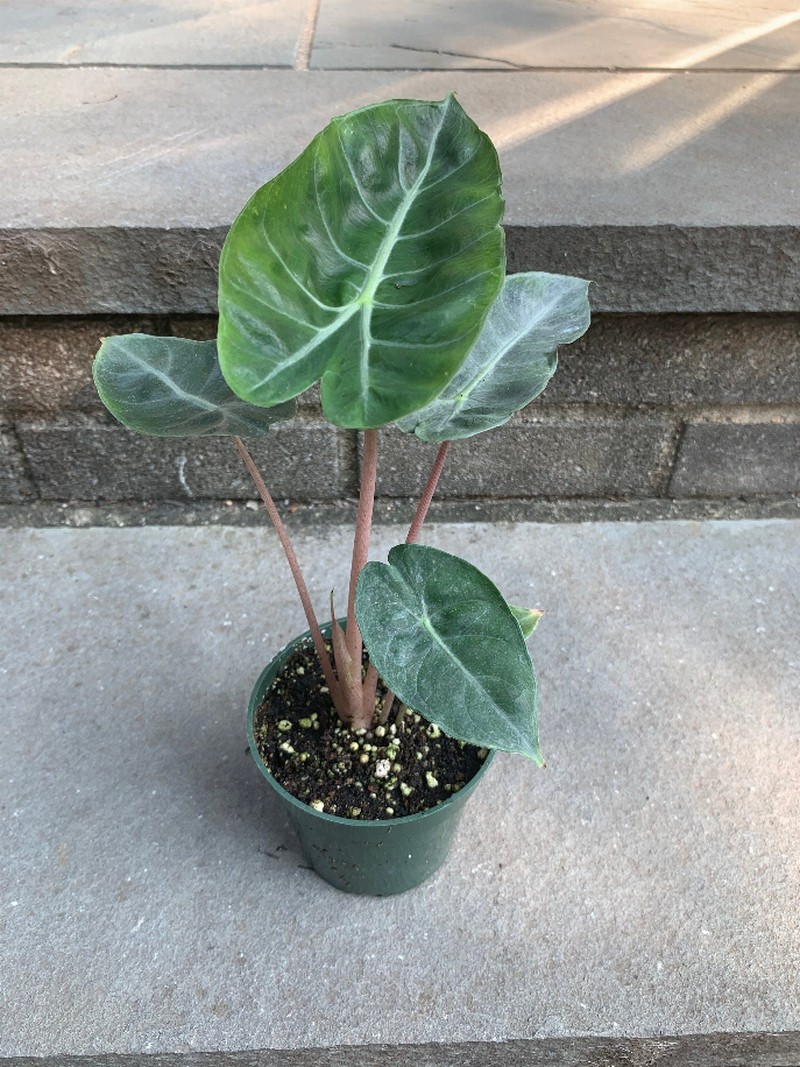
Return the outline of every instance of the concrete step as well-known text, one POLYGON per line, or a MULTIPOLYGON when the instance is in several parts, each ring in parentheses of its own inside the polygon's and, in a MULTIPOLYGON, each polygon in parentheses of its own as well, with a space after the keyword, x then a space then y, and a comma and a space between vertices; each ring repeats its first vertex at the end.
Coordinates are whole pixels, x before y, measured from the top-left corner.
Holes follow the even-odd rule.
MULTIPOLYGON (((102 335, 135 330, 213 336, 218 254, 228 225, 251 192, 288 164, 331 116, 373 101, 397 96, 439 98, 452 90, 497 143, 505 176, 509 270, 548 269, 591 278, 595 325, 585 342, 562 353, 562 370, 545 397, 441 487, 448 499, 508 516, 510 507, 593 508, 635 502, 640 514, 737 514, 755 505, 792 514, 800 491, 800 319, 800 218, 795 177, 800 148, 800 17, 790 0, 650 6, 646 18, 618 0, 455 5, 439 0, 400 0, 390 8, 342 0, 281 0, 243 7, 187 0, 175 5, 14 3, 4 4, 0 41, 0 133, 7 150, 0 196, 0 506, 153 502, 176 501, 192 507, 246 499, 252 492, 216 446, 162 448, 110 426, 98 409, 88 369, 102 335)), ((276 489, 300 505, 338 508, 356 491, 357 445, 353 434, 330 435, 312 401, 278 448, 276 489), (294 471, 325 439, 330 456, 310 481, 300 486, 294 471)), ((391 503, 415 494, 426 459, 406 441, 392 442, 381 490, 391 503)))
POLYGON ((723 6, 705 0, 681 5, 651 5, 638 11, 620 0, 603 0, 599 3, 548 0, 534 5, 502 0, 488 8, 464 9, 445 0, 403 0, 386 13, 365 0, 322 0, 310 59, 312 68, 378 67, 388 69, 418 66, 455 69, 603 68, 732 70, 797 69, 800 50, 800 27, 796 7, 790 2, 770 0, 753 7, 736 0, 723 6))
POLYGON ((794 163, 800 151, 800 79, 792 74, 568 71, 550 72, 460 72, 91 69, 0 69, 0 91, 6 103, 0 127, 4 142, 13 145, 0 195, 0 256, 7 267, 0 282, 0 314, 62 314, 214 311, 216 300, 216 262, 225 230, 252 191, 288 164, 331 116, 375 100, 399 96, 441 98, 451 89, 497 143, 504 171, 510 269, 556 269, 594 279, 593 298, 597 310, 655 312, 787 311, 800 308, 800 245, 794 163))
POLYGON ((0 131, 10 151, 0 198, 0 256, 9 266, 0 289, 0 313, 207 312, 215 307, 215 262, 225 230, 252 191, 290 162, 331 116, 376 100, 397 97, 440 98, 452 90, 496 142, 503 163, 512 268, 563 269, 595 279, 595 307, 615 311, 778 311, 798 309, 798 209, 793 177, 798 150, 800 17, 790 0, 765 0, 760 5, 698 3, 652 10, 643 19, 618 0, 553 0, 532 6, 501 0, 489 10, 440 1, 400 0, 389 9, 351 0, 282 0, 241 9, 186 0, 177 13, 143 4, 5 5, 0 41, 0 91, 6 104, 0 131))
POLYGON ((619 0, 546 0, 535 5, 499 0, 489 8, 456 6, 446 0, 399 0, 386 10, 361 0, 272 0, 267 4, 229 7, 196 0, 184 0, 173 9, 139 3, 111 4, 88 0, 73 10, 47 0, 32 8, 19 0, 6 0, 0 42, 0 62, 9 64, 191 66, 266 66, 375 69, 454 68, 480 69, 577 68, 718 69, 797 69, 800 46, 800 20, 791 0, 762 0, 755 8, 736 0, 722 7, 708 0, 648 9, 646 19, 619 0))
MULTIPOLYGON (((173 1064, 196 1064, 198 1051, 217 1052, 203 1063, 392 1065, 565 1064, 773 1065, 798 1062, 800 868, 796 845, 800 800, 800 659, 800 523, 740 522, 430 527, 427 541, 476 561, 512 599, 547 611, 531 647, 540 675, 545 771, 504 756, 472 799, 449 863, 429 884, 391 901, 344 897, 310 873, 245 749, 244 710, 250 687, 272 653, 303 626, 274 537, 267 529, 7 530, 0 532, 0 616, 3 628, 0 853, 0 1057, 51 1057, 55 1066, 82 1056, 174 1054, 173 1064)), ((327 527, 300 532, 296 546, 318 604, 347 578, 348 533, 327 527)), ((373 548, 377 557, 404 536, 404 528, 379 527, 373 548)))

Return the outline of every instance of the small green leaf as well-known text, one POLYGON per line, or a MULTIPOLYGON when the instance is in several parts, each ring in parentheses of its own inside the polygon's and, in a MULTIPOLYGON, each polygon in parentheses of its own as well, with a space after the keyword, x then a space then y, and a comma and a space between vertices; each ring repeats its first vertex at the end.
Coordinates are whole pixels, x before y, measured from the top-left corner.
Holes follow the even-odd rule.
POLYGON ((215 342, 134 334, 105 338, 93 364, 94 381, 101 399, 112 415, 129 428, 141 434, 169 437, 224 435, 251 437, 264 434, 274 422, 292 417, 295 410, 294 402, 271 408, 262 408, 244 402, 230 390, 219 369, 215 342))
POLYGON ((466 438, 500 425, 542 392, 556 369, 558 345, 577 340, 589 326, 588 282, 578 278, 542 273, 526 273, 509 276, 488 315, 475 345, 466 360, 439 396, 429 405, 398 421, 397 425, 404 432, 413 432, 423 440, 436 442, 466 438))
POLYGON ((543 615, 542 611, 535 609, 527 609, 509 605, 511 611, 518 623, 525 639, 531 636, 543 615))
POLYGON ((356 617, 372 661, 385 682, 401 701, 455 738, 477 745, 524 754, 541 765, 537 721, 537 686, 534 669, 518 621, 493 583, 469 562, 431 547, 412 544, 396 546, 390 551, 387 564, 370 562, 361 571, 356 590, 356 617))
POLYGON ((469 352, 503 281, 505 262, 499 163, 493 146, 451 95, 443 101, 394 100, 366 107, 334 119, 288 167, 253 195, 229 231, 221 256, 219 283, 219 341, 222 372, 234 391, 252 404, 271 405, 296 396, 321 377, 322 409, 329 420, 345 428, 381 427, 427 403, 442 390, 469 352))

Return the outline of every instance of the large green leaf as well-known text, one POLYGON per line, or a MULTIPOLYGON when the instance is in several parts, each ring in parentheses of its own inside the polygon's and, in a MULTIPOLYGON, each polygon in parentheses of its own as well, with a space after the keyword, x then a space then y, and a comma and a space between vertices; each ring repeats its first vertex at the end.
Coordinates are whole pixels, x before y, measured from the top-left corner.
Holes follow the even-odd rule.
POLYGON ((525 273, 508 276, 472 351, 443 391, 430 405, 397 422, 401 431, 414 433, 423 440, 440 442, 468 437, 500 425, 542 392, 556 369, 558 345, 573 341, 582 335, 589 326, 588 282, 578 278, 542 273, 525 273))
POLYGON ((216 356, 216 342, 130 334, 105 338, 93 365, 93 376, 100 398, 115 418, 131 429, 143 434, 168 437, 208 435, 234 435, 250 437, 265 434, 273 422, 293 416, 295 407, 293 402, 270 408, 257 407, 244 402, 231 391, 221 374, 216 356))
POLYGON ((519 622, 493 583, 469 562, 431 547, 412 544, 396 546, 390 551, 387 564, 370 562, 363 568, 357 584, 356 615, 369 655, 382 678, 402 701, 455 738, 478 745, 520 753, 540 763, 537 720, 537 682, 519 622))
POLYGON ((320 378, 323 408, 330 421, 349 428, 382 426, 426 404, 443 389, 471 348, 505 275, 499 164, 493 145, 451 96, 441 102, 395 100, 363 108, 333 120, 289 167, 255 193, 231 227, 221 255, 219 287, 219 349, 222 371, 234 392, 253 404, 273 405, 298 394, 320 378))

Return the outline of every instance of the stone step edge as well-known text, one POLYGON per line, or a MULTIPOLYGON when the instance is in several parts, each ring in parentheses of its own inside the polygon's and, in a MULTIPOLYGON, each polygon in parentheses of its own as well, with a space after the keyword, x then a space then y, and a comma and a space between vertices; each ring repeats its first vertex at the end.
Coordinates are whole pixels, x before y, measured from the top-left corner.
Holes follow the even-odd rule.
MULTIPOLYGON (((712 522, 744 520, 800 520, 800 497, 787 497, 778 499, 702 498, 691 499, 633 498, 618 500, 592 498, 464 500, 434 501, 428 515, 427 524, 471 523, 476 521, 496 523, 566 523, 680 521, 712 522)), ((95 503, 91 501, 0 503, 0 529, 95 528, 137 528, 167 526, 263 527, 269 523, 260 503, 254 500, 144 501, 95 503)), ((357 501, 345 500, 329 503, 293 504, 286 508, 284 501, 278 501, 286 527, 294 531, 340 525, 353 525, 357 501)), ((413 516, 417 501, 384 499, 375 501, 375 525, 409 524, 413 516)))
MULTIPOLYGON (((595 311, 630 313, 759 313, 800 311, 800 226, 579 225, 507 226, 508 271, 539 270, 577 275, 592 280, 591 299, 595 311)), ((217 267, 226 227, 0 228, 0 316, 43 315, 210 313, 216 309, 217 267)))
POLYGON ((442 1044, 340 1046, 331 1048, 143 1054, 106 1054, 0 1057, 0 1067, 373 1067, 378 1062, 384 1067, 589 1067, 618 1067, 622 1064, 646 1064, 650 1067, 785 1067, 800 1063, 800 1032, 776 1033, 721 1033, 649 1038, 623 1037, 578 1037, 442 1044))

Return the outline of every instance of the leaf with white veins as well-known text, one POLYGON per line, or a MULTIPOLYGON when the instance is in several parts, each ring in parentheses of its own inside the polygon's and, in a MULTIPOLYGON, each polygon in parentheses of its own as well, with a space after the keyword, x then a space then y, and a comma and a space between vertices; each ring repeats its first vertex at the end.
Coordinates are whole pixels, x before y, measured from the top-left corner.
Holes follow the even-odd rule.
POLYGON ((356 587, 356 617, 371 659, 384 681, 400 700, 453 737, 480 746, 520 753, 541 764, 537 723, 537 686, 535 674, 519 623, 494 584, 473 565, 457 557, 428 546, 410 544, 393 547, 386 563, 370 562, 363 568, 356 587))
POLYGON ((430 402, 443 388, 466 357, 502 284, 505 262, 499 163, 493 146, 451 95, 443 101, 394 100, 366 107, 334 119, 288 167, 253 195, 229 231, 220 260, 218 334, 222 372, 234 391, 253 404, 272 405, 297 395, 321 377, 322 405, 327 419, 343 427, 364 428, 382 426, 430 402))
POLYGON ((291 418, 296 410, 293 402, 270 408, 257 407, 242 400, 230 390, 219 369, 215 342, 134 334, 105 338, 92 367, 96 387, 102 401, 114 417, 129 428, 141 434, 168 437, 228 435, 246 437, 264 435, 274 422, 291 418))
POLYGON ((542 273, 523 273, 509 276, 488 315, 472 351, 440 395, 427 406, 398 421, 397 425, 403 432, 414 433, 423 440, 437 442, 465 438, 501 425, 543 391, 557 367, 557 346, 578 339, 589 326, 588 282, 578 278, 542 273))

